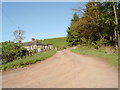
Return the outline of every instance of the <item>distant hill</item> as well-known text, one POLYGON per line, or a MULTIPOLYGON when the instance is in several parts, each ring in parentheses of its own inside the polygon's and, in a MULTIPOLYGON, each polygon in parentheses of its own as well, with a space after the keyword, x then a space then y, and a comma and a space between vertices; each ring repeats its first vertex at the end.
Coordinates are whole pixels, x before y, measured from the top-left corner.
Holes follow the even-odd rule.
POLYGON ((59 38, 54 38, 48 39, 44 39, 44 43, 49 44, 53 44, 53 46, 58 48, 61 49, 68 47, 67 46, 66 37, 61 37, 59 38))

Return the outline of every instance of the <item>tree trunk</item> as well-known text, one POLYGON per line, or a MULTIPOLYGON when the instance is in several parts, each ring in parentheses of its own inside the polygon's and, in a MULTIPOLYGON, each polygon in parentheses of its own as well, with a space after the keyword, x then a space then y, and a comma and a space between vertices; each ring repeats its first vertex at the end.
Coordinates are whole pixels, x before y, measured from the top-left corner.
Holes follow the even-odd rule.
POLYGON ((116 47, 117 53, 120 48, 120 37, 118 31, 117 33, 118 25, 118 20, 116 10, 114 3, 114 0, 112 0, 113 4, 113 8, 114 12, 116 25, 114 31, 115 37, 116 47), (118 40, 118 45, 117 43, 118 40))

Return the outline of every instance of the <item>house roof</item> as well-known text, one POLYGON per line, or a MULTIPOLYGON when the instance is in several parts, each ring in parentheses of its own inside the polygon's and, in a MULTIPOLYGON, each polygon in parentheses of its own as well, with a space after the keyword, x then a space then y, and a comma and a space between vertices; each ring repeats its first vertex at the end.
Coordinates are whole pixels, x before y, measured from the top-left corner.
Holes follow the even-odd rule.
POLYGON ((35 45, 53 45, 51 44, 46 44, 36 41, 30 41, 32 42, 27 42, 23 43, 24 46, 28 46, 35 45))

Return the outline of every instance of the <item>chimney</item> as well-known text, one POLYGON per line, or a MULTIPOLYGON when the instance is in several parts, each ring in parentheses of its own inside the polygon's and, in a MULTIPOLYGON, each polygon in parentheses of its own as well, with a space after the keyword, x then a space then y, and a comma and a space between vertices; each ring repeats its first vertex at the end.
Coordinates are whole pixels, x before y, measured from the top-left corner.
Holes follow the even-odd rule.
POLYGON ((32 41, 35 41, 35 38, 32 38, 32 41))

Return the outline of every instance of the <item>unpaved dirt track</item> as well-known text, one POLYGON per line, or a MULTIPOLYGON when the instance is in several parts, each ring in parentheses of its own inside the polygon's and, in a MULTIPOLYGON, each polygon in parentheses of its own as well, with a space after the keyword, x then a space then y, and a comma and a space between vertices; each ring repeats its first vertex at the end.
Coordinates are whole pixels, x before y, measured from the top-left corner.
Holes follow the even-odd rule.
POLYGON ((3 80, 2 85, 3 83, 3 88, 118 88, 118 73, 116 68, 112 67, 108 64, 104 62, 105 61, 101 59, 96 57, 87 56, 76 54, 71 52, 70 49, 65 49, 67 50, 60 51, 55 54, 55 55, 48 59, 28 66, 24 68, 15 69, 15 70, 4 71, 3 73, 3 77, 2 78, 3 80))

